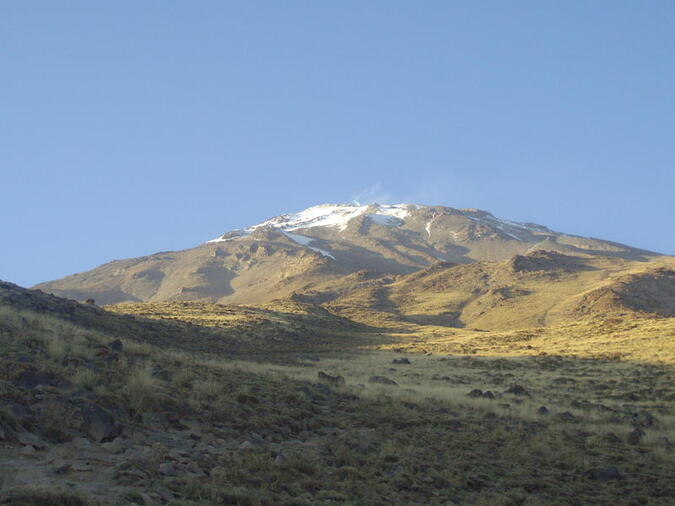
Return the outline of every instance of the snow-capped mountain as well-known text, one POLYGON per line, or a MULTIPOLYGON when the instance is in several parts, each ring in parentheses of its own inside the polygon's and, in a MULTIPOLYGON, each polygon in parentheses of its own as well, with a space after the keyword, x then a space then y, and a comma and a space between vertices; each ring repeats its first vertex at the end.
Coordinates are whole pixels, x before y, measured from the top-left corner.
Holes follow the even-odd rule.
POLYGON ((413 272, 438 262, 465 263, 482 260, 495 261, 541 249, 577 254, 638 258, 652 253, 610 242, 555 232, 544 226, 498 218, 486 211, 414 204, 322 204, 291 214, 283 214, 258 224, 227 232, 192 249, 112 262, 89 271, 39 285, 42 290, 78 299, 93 298, 102 303, 147 300, 197 300, 257 302, 308 290, 359 271, 368 270, 374 275, 395 275, 413 272))
MULTIPOLYGON (((286 232, 305 228, 324 227, 336 227, 339 231, 344 231, 352 219, 362 216, 376 224, 395 227, 403 225, 407 217, 422 209, 427 209, 431 207, 415 204, 405 204, 387 205, 373 204, 369 205, 349 204, 324 204, 309 208, 293 214, 284 214, 265 221, 259 224, 230 232, 207 242, 223 242, 238 237, 249 235, 259 228, 269 227, 286 232)), ((459 213, 476 222, 494 226, 508 234, 516 240, 522 240, 516 235, 519 230, 526 230, 549 231, 546 227, 529 223, 522 223, 498 219, 486 212, 470 209, 458 210, 450 208, 444 208, 459 213)), ((428 220, 425 226, 426 233, 431 235, 431 227, 439 213, 433 213, 432 217, 428 220)))

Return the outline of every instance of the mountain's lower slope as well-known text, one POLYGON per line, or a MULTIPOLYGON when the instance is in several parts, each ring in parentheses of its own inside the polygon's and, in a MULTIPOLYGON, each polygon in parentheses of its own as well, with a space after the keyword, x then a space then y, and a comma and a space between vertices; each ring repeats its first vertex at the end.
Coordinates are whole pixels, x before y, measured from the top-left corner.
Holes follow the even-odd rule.
POLYGON ((402 204, 398 205, 331 205, 317 206, 292 215, 283 215, 254 226, 230 232, 194 248, 111 262, 92 270, 42 284, 36 287, 54 294, 82 301, 91 297, 101 304, 148 301, 194 300, 227 303, 258 303, 290 295, 365 269, 385 275, 407 274, 430 266, 439 261, 462 264, 478 261, 498 261, 544 249, 572 255, 596 255, 635 260, 654 258, 657 254, 612 242, 560 233, 539 225, 502 220, 481 210, 402 204))
POLYGON ((672 316, 675 312, 675 257, 664 257, 648 262, 636 262, 613 257, 575 256, 545 251, 536 251, 525 255, 518 255, 503 262, 480 262, 460 265, 438 264, 412 274, 391 279, 364 279, 336 289, 323 285, 324 290, 310 291, 297 296, 303 300, 320 302, 335 313, 372 325, 376 322, 405 322, 414 324, 489 330, 506 330, 547 326, 573 321, 594 314, 605 317, 621 314, 644 314, 658 316, 672 316))
MULTIPOLYGON (((200 304, 158 305, 209 322, 213 327, 130 318, 3 283, 0 292, 0 503, 11 505, 70 505, 173 504, 180 505, 451 504, 666 504, 675 496, 672 423, 675 379, 671 366, 612 360, 587 360, 568 357, 479 358, 467 356, 408 356, 384 352, 355 352, 317 356, 298 364, 303 355, 290 356, 290 366, 232 360, 230 342, 218 343, 220 318, 229 318, 227 308, 203 305, 213 318, 193 316, 200 304)), ((263 311, 286 308, 286 313, 305 318, 325 318, 344 328, 350 324, 311 306, 290 302, 263 311)), ((244 316, 258 318, 255 311, 244 316)))
POLYGON ((282 352, 304 352, 332 349, 345 349, 370 343, 376 338, 373 330, 364 325, 333 314, 314 304, 281 300, 261 306, 222 305, 185 302, 153 303, 127 303, 111 306, 112 312, 90 304, 83 304, 36 290, 27 290, 16 285, 0 281, 0 307, 11 307, 13 311, 25 311, 60 321, 65 325, 75 324, 92 331, 130 339, 142 336, 142 342, 192 353, 215 353, 233 356, 269 355, 282 352))

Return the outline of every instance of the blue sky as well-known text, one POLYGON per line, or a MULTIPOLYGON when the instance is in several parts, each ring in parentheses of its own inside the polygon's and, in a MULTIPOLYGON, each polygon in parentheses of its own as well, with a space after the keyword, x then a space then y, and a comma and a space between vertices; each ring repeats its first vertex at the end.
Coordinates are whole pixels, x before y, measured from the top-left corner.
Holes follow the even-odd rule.
POLYGON ((603 238, 675 255, 675 58, 675 1, 392 1, 118 1, 112 2, 7 0, 0 3, 0 277, 26 286, 92 268, 106 261, 189 247, 238 227, 320 203, 355 199, 482 208, 502 218, 537 222, 564 232, 603 238))

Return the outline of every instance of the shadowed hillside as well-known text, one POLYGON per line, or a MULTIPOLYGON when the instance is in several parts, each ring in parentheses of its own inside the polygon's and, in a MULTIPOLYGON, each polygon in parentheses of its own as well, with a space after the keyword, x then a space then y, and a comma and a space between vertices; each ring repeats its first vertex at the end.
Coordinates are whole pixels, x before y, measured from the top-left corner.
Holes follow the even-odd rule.
MULTIPOLYGON (((400 334, 397 352, 356 350, 313 354, 276 354, 276 364, 247 361, 245 352, 232 356, 239 343, 223 339, 223 332, 267 320, 291 326, 323 321, 343 330, 360 327, 306 303, 279 301, 266 308, 234 307, 192 303, 150 304, 144 310, 155 319, 125 316, 3 283, 0 289, 0 503, 17 505, 226 504, 264 505, 365 504, 610 504, 615 503, 666 504, 675 494, 672 478, 675 383, 672 366, 613 359, 595 360, 555 356, 530 356, 520 345, 531 341, 526 335, 510 334, 510 352, 523 358, 401 354, 400 350, 421 340, 400 334), (165 311, 193 323, 157 320, 165 311)), ((258 351, 280 339, 293 341, 297 334, 256 341, 258 351)), ((482 347, 490 337, 507 344, 504 333, 482 333, 482 347)), ((142 304, 121 307, 143 313, 142 304)), ((613 340, 618 323, 605 337, 613 340)))
POLYGON ((299 295, 306 300, 321 301, 334 312, 364 323, 393 322, 488 330, 509 330, 567 323, 594 312, 601 314, 672 316, 675 307, 673 272, 675 261, 672 257, 664 257, 648 262, 637 262, 611 257, 572 256, 548 251, 536 251, 525 255, 518 255, 503 262, 480 262, 458 265, 440 263, 415 273, 390 279, 382 278, 353 283, 341 289, 325 288, 333 296, 329 298, 319 290, 299 295))

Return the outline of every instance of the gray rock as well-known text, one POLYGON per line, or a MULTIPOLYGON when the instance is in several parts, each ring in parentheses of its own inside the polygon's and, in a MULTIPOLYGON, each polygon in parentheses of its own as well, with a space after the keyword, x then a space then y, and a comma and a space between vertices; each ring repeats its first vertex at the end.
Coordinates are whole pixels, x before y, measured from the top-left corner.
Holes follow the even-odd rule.
POLYGON ((93 470, 92 466, 86 462, 76 462, 71 464, 70 468, 74 471, 79 472, 89 472, 93 470))
POLYGON ((73 439, 72 443, 75 448, 82 450, 88 450, 92 448, 93 447, 92 443, 88 440, 84 438, 80 437, 78 437, 73 439))
POLYGON ((640 444, 642 438, 645 434, 645 431, 638 427, 637 427, 627 435, 627 442, 632 445, 636 445, 640 444))
POLYGON ((174 500, 175 498, 174 494, 169 490, 164 487, 160 486, 155 489, 155 490, 161 498, 162 500, 166 502, 170 502, 174 500))
POLYGON ((123 350, 123 343, 118 339, 115 340, 109 343, 109 347, 114 351, 119 352, 123 350))
POLYGON ((610 466, 605 468, 593 469, 586 471, 584 474, 588 479, 600 481, 618 480, 622 480, 624 476, 622 476, 617 468, 613 466, 610 466))
POLYGON ((479 398, 483 396, 483 391, 479 389, 472 389, 468 394, 469 397, 475 398, 479 398))
POLYGON ((58 461, 53 464, 53 470, 55 474, 59 475, 68 473, 71 469, 71 465, 62 461, 58 461))
POLYGON ((540 415, 548 415, 549 413, 548 407, 542 406, 538 408, 537 413, 540 415))
POLYGON ((37 372, 35 370, 31 371, 25 371, 20 375, 18 379, 20 384, 23 389, 31 390, 41 385, 53 385, 52 379, 48 376, 42 373, 37 372))
POLYGON ((609 443, 620 443, 621 439, 615 434, 612 432, 608 432, 610 433, 606 433, 603 437, 603 440, 609 443))
POLYGON ((44 449, 47 445, 47 443, 35 434, 25 432, 17 434, 17 438, 19 442, 25 445, 29 445, 35 448, 40 449, 44 449))
POLYGON ((66 461, 71 461, 83 457, 83 451, 75 446, 73 443, 65 443, 53 447, 44 458, 47 463, 55 462, 59 460, 66 461))
POLYGON ((333 376, 322 371, 319 371, 317 376, 319 380, 325 383, 330 384, 336 386, 342 386, 346 384, 344 377, 339 375, 333 376))
POLYGON ((97 442, 109 441, 119 434, 115 425, 112 416, 97 406, 92 405, 82 409, 82 413, 85 419, 84 429, 91 439, 97 442))
POLYGON ((159 469, 158 469, 161 474, 167 476, 178 476, 179 473, 178 470, 173 463, 169 462, 166 462, 159 465, 159 469))
POLYGON ((248 450, 256 448, 256 445, 250 441, 244 441, 244 442, 240 444, 238 448, 241 450, 248 450))
POLYGON ((382 376, 373 376, 369 378, 369 383, 378 384, 388 385, 393 386, 398 386, 398 383, 386 377, 382 376))
POLYGON ((21 455, 26 456, 30 456, 35 455, 36 451, 34 447, 30 445, 25 445, 20 451, 21 455))
POLYGON ((392 362, 393 364, 404 365, 411 365, 411 363, 409 359, 404 357, 405 358, 398 358, 393 360, 392 362))
POLYGON ((124 451, 126 446, 124 440, 120 437, 116 437, 113 441, 104 443, 100 446, 105 450, 113 454, 119 454, 124 451))
POLYGON ((529 392, 522 386, 517 384, 515 384, 505 391, 505 393, 509 393, 514 395, 523 396, 530 396, 529 392))
POLYGON ((204 472, 197 462, 192 461, 187 464, 186 469, 189 473, 191 473, 193 477, 205 477, 207 476, 205 472, 204 472))

